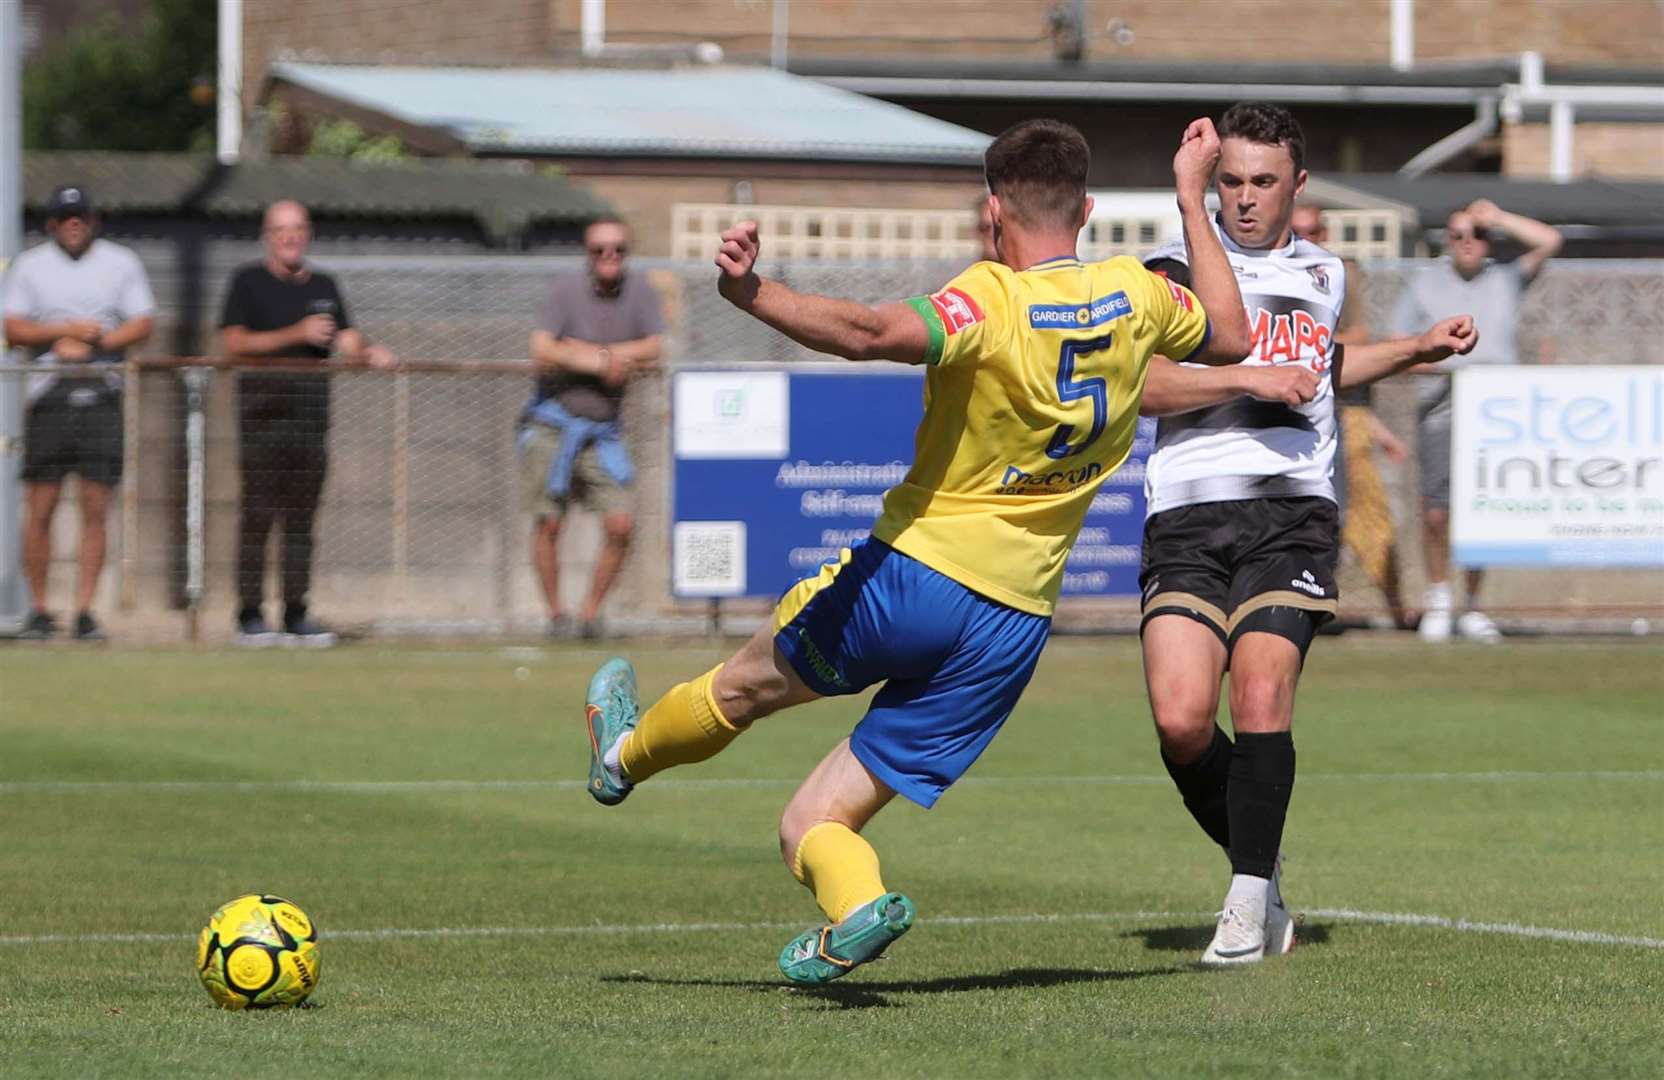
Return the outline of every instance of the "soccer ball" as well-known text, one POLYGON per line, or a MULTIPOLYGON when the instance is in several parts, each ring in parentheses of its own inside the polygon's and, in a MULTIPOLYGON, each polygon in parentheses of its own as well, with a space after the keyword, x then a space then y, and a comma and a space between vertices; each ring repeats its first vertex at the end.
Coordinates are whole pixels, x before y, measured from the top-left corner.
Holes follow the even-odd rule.
POLYGON ((198 939, 197 965, 200 978, 214 1001, 224 1009, 285 1007, 300 1004, 316 987, 320 973, 316 928, 309 916, 289 900, 270 895, 250 894, 233 899, 215 911, 198 939))

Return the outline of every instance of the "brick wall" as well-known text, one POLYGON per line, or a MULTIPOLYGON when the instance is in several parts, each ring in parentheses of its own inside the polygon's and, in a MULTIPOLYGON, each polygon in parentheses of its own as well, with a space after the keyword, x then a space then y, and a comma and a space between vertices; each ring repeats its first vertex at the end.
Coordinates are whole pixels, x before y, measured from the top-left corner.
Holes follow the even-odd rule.
MULTIPOLYGON (((1334 62, 1385 62, 1389 57, 1390 0, 1088 0, 1089 56, 1096 59, 1191 60, 1252 56, 1269 60, 1302 58, 1334 62), (1112 20, 1131 30, 1131 42, 1122 45, 1107 32, 1112 20)), ((1047 18, 1055 0, 800 0, 790 8, 790 48, 797 55, 915 55, 1039 60, 1052 54, 1047 18)), ((1664 25, 1664 4, 1657 0, 1424 0, 1416 5, 1416 52, 1423 58, 1492 57, 1534 48, 1553 61, 1657 66, 1664 25)), ((716 41, 733 54, 759 56, 768 53, 773 4, 768 0, 608 0, 606 15, 608 40, 641 42, 716 41)), ((581 0, 551 0, 551 41, 558 51, 577 49, 581 0)))
POLYGON ((1539 51, 1551 62, 1659 67, 1661 56, 1659 43, 1664 34, 1664 0, 1424 0, 1416 5, 1416 55, 1430 59, 1514 54, 1527 49, 1539 51))
POLYGON ((488 63, 527 62, 549 55, 549 0, 432 0, 251 0, 244 8, 244 101, 252 105, 258 98, 268 64, 288 52, 300 59, 375 62, 435 63, 450 62, 488 63))
MULTIPOLYGON (((316 58, 414 62, 523 62, 576 56, 580 38, 581 0, 252 0, 245 12, 245 88, 256 94, 269 59, 284 49, 316 58)), ((1389 0, 1086 0, 1090 58, 1159 61, 1239 59, 1382 63, 1389 59, 1389 0), (1108 32, 1112 22, 1132 32, 1125 44, 1108 32)), ((1047 15, 1057 4, 1049 0, 799 0, 790 6, 790 52, 796 56, 926 57, 1043 60, 1053 55, 1047 15)), ((1551 62, 1658 67, 1664 31, 1664 0, 1423 0, 1416 4, 1415 51, 1418 59, 1491 58, 1537 49, 1551 62)), ((735 59, 756 59, 769 53, 773 0, 607 0, 606 31, 609 42, 652 44, 716 41, 735 59)))
MULTIPOLYGON (((1627 179, 1664 180, 1664 124, 1602 123, 1576 123, 1573 142, 1573 170, 1575 175, 1595 175, 1627 179)), ((1504 171, 1509 175, 1525 177, 1544 177, 1550 173, 1550 129, 1546 123, 1519 123, 1506 125, 1503 132, 1504 171)))

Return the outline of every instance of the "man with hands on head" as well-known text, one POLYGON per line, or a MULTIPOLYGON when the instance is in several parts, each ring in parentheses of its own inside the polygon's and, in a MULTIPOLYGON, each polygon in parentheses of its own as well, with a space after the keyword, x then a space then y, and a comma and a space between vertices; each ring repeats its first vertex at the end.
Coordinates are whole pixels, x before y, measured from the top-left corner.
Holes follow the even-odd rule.
POLYGON ((1449 580, 1449 510, 1453 372, 1474 364, 1518 364, 1517 329, 1523 293, 1564 243, 1561 233, 1551 225, 1502 210, 1483 198, 1451 214, 1446 227, 1447 258, 1416 272, 1399 298, 1389 321, 1393 333, 1407 333, 1426 322, 1460 311, 1473 313, 1487 329, 1486 341, 1471 353, 1444 362, 1417 375, 1418 451, 1423 512, 1423 551, 1428 583, 1419 633, 1424 641, 1443 642, 1454 632, 1476 642, 1495 643, 1501 632, 1476 603, 1484 571, 1477 567, 1467 568, 1463 611, 1458 617, 1449 580), (1497 232, 1526 248, 1518 258, 1505 262, 1491 257, 1491 235, 1497 232))

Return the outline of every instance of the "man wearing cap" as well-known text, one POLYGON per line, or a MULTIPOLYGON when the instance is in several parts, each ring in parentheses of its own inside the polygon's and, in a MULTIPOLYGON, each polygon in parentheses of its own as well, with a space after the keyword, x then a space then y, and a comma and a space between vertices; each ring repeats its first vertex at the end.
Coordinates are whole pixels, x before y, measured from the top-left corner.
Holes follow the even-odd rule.
POLYGON ((32 610, 21 637, 40 640, 53 636, 59 628, 46 606, 51 550, 51 524, 66 476, 79 476, 78 498, 81 514, 74 637, 85 642, 106 639, 90 610, 106 554, 106 516, 112 490, 122 477, 123 447, 120 365, 126 350, 147 340, 153 329, 154 299, 142 264, 130 249, 96 237, 98 222, 90 196, 83 186, 57 187, 45 206, 48 241, 17 256, 6 275, 1 303, 6 342, 27 351, 30 362, 41 367, 27 378, 23 476, 25 490, 24 571, 32 596, 32 610))

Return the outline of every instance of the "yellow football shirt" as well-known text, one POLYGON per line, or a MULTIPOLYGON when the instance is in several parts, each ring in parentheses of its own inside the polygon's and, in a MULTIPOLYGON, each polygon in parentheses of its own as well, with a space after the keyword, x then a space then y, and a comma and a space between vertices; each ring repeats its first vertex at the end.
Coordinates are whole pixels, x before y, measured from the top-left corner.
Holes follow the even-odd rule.
POLYGON ((1018 272, 993 262, 976 263, 936 294, 907 301, 923 318, 929 331, 924 417, 916 433, 915 460, 905 480, 889 491, 873 536, 985 596, 1023 611, 1049 616, 1061 588, 1065 560, 1097 488, 1126 458, 1133 442, 1142 390, 1151 354, 1188 359, 1203 347, 1210 331, 1205 314, 1193 293, 1146 270, 1136 259, 1125 257, 1087 264, 1065 257, 1018 272))

